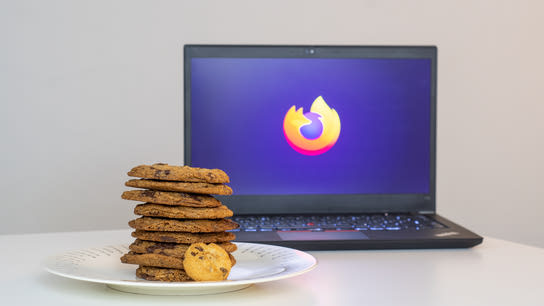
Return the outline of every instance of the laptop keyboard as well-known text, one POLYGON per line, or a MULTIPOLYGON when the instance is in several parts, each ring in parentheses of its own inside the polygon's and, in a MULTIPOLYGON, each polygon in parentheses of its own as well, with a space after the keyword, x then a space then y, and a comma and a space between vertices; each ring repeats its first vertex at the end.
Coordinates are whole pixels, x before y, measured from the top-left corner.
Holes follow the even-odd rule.
POLYGON ((239 224, 240 228, 234 231, 402 231, 423 230, 441 228, 445 228, 444 225, 424 215, 402 214, 386 214, 329 215, 324 216, 316 215, 309 216, 305 215, 269 216, 235 216, 231 219, 239 224))

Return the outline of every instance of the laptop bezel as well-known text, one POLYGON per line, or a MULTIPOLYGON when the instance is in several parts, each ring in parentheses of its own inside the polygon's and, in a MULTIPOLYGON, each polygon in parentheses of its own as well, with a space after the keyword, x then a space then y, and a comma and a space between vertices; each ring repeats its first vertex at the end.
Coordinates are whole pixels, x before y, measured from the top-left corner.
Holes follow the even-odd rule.
POLYGON ((217 196, 218 199, 227 205, 239 215, 254 214, 303 214, 399 212, 436 213, 436 102, 437 50, 436 46, 351 46, 283 45, 184 45, 184 54, 184 165, 191 165, 191 59, 204 57, 225 58, 427 58, 431 60, 430 111, 430 136, 429 192, 425 194, 342 194, 287 195, 245 195, 217 196))

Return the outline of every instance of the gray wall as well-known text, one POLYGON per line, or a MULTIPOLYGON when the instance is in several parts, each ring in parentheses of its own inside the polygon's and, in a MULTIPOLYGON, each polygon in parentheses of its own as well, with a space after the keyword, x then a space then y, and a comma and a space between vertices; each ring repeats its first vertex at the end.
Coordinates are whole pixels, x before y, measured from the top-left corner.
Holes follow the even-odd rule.
POLYGON ((2 1, 0 5, 0 103, 0 137, 2 173, 0 177, 1 211, 0 233, 18 233, 126 228, 133 205, 120 199, 127 171, 135 164, 157 162, 182 163, 182 46, 187 43, 300 44, 434 44, 439 46, 438 117, 438 209, 440 213, 482 234, 544 246, 544 227, 540 224, 544 214, 544 149, 543 132, 544 96, 541 85, 544 68, 543 1, 405 1, 401 0, 361 1, 109 1, 2 1))

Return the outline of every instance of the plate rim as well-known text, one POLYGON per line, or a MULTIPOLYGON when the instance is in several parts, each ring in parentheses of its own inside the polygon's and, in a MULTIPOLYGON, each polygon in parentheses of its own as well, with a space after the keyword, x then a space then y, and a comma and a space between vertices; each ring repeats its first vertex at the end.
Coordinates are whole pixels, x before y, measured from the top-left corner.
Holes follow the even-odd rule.
POLYGON ((299 256, 308 260, 308 266, 301 270, 288 273, 281 272, 273 275, 253 279, 239 280, 211 281, 187 282, 165 282, 141 280, 119 280, 99 279, 87 277, 77 276, 70 274, 59 272, 49 266, 57 260, 56 258, 71 252, 81 251, 91 249, 96 249, 115 246, 127 246, 121 243, 104 245, 99 247, 92 247, 82 248, 75 250, 70 250, 57 254, 49 256, 45 259, 42 265, 46 271, 52 274, 71 279, 95 283, 99 283, 107 285, 114 285, 136 287, 154 287, 175 289, 213 287, 224 287, 246 285, 280 280, 297 276, 308 272, 314 269, 318 263, 317 259, 312 255, 306 252, 291 248, 269 244, 240 242, 234 242, 238 247, 243 246, 264 246, 271 248, 290 251, 295 253, 299 256))

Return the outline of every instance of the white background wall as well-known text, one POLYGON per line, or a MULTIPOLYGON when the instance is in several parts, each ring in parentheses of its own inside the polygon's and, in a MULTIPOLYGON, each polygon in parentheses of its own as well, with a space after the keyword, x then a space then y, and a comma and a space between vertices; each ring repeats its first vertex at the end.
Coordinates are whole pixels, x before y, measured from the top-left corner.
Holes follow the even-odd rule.
POLYGON ((262 44, 433 44, 439 47, 438 76, 438 212, 481 234, 544 246, 544 147, 543 132, 544 96, 541 85, 544 68, 544 2, 511 0, 436 1, 371 0, 363 1, 147 1, 125 0, 59 1, 0 1, 0 139, 2 172, 0 176, 0 233, 16 233, 127 228, 126 222, 132 217, 132 204, 120 199, 127 171, 134 165, 156 161, 182 164, 182 46, 187 43, 262 44))

